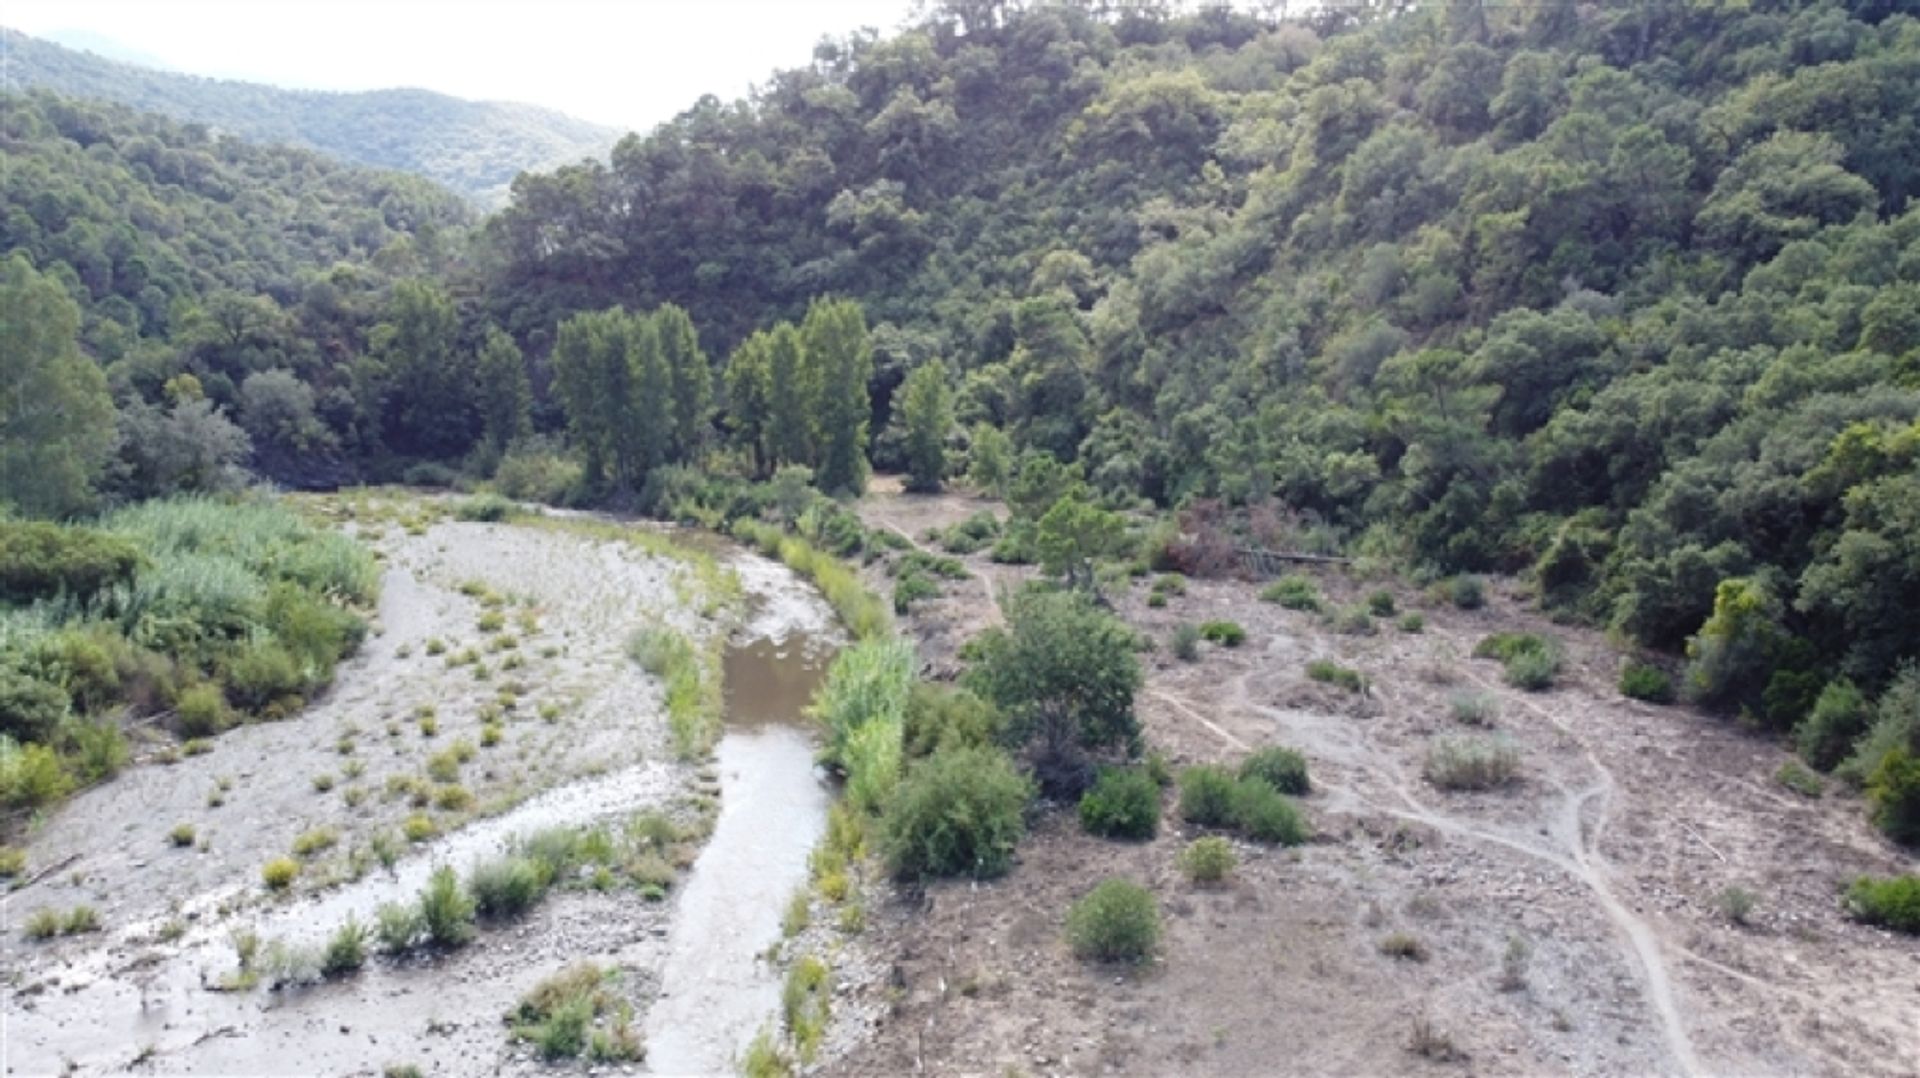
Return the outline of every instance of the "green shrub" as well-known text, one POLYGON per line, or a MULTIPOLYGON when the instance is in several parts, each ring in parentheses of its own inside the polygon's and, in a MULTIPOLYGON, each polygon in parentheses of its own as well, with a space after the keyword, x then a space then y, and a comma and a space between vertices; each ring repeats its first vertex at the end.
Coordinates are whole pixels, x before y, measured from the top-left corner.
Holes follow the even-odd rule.
POLYGON ((176 700, 175 708, 177 725, 181 734, 190 738, 209 737, 222 731, 231 723, 224 696, 217 685, 212 683, 199 683, 183 689, 176 700))
POLYGON ((825 962, 812 955, 805 955, 790 968, 782 990, 782 1009, 783 1021, 792 1037, 800 1058, 804 1062, 812 1060, 824 1038, 830 1015, 832 989, 830 971, 825 962))
POLYGON ((481 917, 504 919, 521 917, 538 902, 546 889, 548 878, 539 865, 524 856, 506 856, 478 864, 469 873, 468 886, 473 898, 476 913, 481 917))
POLYGON ((1396 613, 1396 602, 1391 592, 1384 590, 1377 590, 1369 595, 1367 599, 1367 608, 1373 616, 1382 618, 1391 617, 1396 613))
POLYGON ((34 744, 22 745, 0 734, 0 802, 11 808, 31 809, 54 803, 72 790, 73 781, 56 752, 46 745, 34 744))
POLYGON ((1458 609, 1469 610, 1477 609, 1485 605, 1485 590, 1484 583, 1478 576, 1462 575, 1450 578, 1445 582, 1444 589, 1447 597, 1458 609))
POLYGON ((1497 721, 1499 714, 1499 700, 1492 693, 1473 691, 1460 691, 1450 696, 1450 708, 1453 719, 1465 725, 1478 726, 1491 726, 1497 721))
POLYGON ((482 495, 477 497, 466 499, 456 504, 453 512, 457 520, 468 522, 503 522, 515 514, 515 506, 505 499, 494 495, 482 495))
POLYGON ((178 823, 168 832, 168 842, 176 848, 187 848, 193 846, 196 838, 196 830, 192 824, 186 823, 178 823))
POLYGON ((1427 961, 1430 955, 1427 946, 1417 937, 1405 932, 1394 932, 1383 938, 1378 946, 1380 953, 1389 957, 1423 963, 1427 961))
POLYGON ((1263 780, 1280 792, 1292 795, 1305 795, 1311 791, 1306 759, 1300 752, 1287 747, 1271 746, 1257 750, 1242 762, 1239 772, 1241 779, 1255 778, 1263 780))
POLYGON ((1118 879, 1109 879, 1100 883, 1071 907, 1067 917, 1066 936, 1072 952, 1082 959, 1101 961, 1139 961, 1149 956, 1158 941, 1160 930, 1159 910, 1152 894, 1137 885, 1118 879))
POLYGON ((1561 667, 1561 649, 1556 641, 1531 633, 1501 632, 1486 636, 1473 650, 1474 658, 1495 658, 1505 665, 1505 680, 1515 687, 1530 691, 1541 691, 1551 686, 1561 667))
POLYGON ((1737 925, 1748 925, 1759 899, 1753 892, 1743 887, 1732 885, 1722 889, 1716 896, 1716 904, 1722 915, 1730 922, 1737 925))
POLYGON ((1827 771, 1839 764, 1851 751, 1854 743, 1868 730, 1872 720, 1872 712, 1864 695, 1849 679, 1841 678, 1827 684, 1818 697, 1811 712, 1800 723, 1794 733, 1799 754, 1816 770, 1827 771))
POLYGON ((1509 784, 1518 777, 1519 751, 1510 743, 1502 739, 1472 738, 1440 738, 1429 748, 1424 769, 1424 776, 1437 787, 1452 790, 1485 790, 1509 784))
POLYGON ((1184 848, 1178 858, 1178 868, 1192 881, 1198 883, 1213 883, 1223 879, 1237 866, 1237 858, 1228 839, 1220 836, 1204 836, 1194 841, 1184 848))
POLYGON ((415 946, 423 931, 423 926, 418 906, 388 901, 377 908, 373 934, 383 952, 392 955, 403 954, 415 946))
POLYGON ((740 1065, 740 1072, 743 1078, 791 1078, 793 1071, 792 1066, 782 1053, 769 1029, 761 1028, 755 1035, 749 1045, 740 1065))
POLYGON ((1418 612, 1411 612, 1402 616, 1398 622, 1398 627, 1403 633, 1416 634, 1424 632, 1425 622, 1424 616, 1418 612))
POLYGON ((1275 603, 1287 609, 1315 612, 1319 611, 1322 605, 1316 585, 1310 578, 1299 575, 1287 575, 1278 579, 1262 590, 1259 597, 1263 601, 1275 603))
POLYGON ((1130 768, 1110 768, 1102 770, 1094 784, 1080 799, 1078 811, 1083 828, 1090 833, 1106 837, 1133 839, 1149 839, 1156 835, 1160 809, 1160 788, 1144 771, 1130 768))
POLYGON ((895 582, 892 597, 892 603, 895 614, 904 616, 909 613, 913 603, 921 600, 940 597, 939 585, 924 573, 916 571, 902 572, 895 582))
POLYGON ((25 851, 13 846, 0 846, 0 879, 12 879, 25 874, 26 862, 25 851))
POLYGON ((332 827, 319 827, 304 832, 297 836, 292 845, 292 853, 303 860, 333 847, 338 842, 338 833, 332 827))
POLYGON ((453 869, 443 865, 434 871, 419 896, 420 923, 430 945, 443 948, 453 948, 463 945, 471 939, 475 914, 474 901, 462 889, 453 869))
POLYGON ((1164 593, 1156 592, 1151 592, 1147 597, 1146 602, 1149 607, 1157 609, 1166 607, 1168 602, 1167 597, 1164 593))
POLYGON ((262 868, 262 879, 267 888, 274 891, 283 891, 290 887, 300 870, 299 862, 289 857, 278 857, 268 861, 262 868))
POLYGON ((1261 778, 1249 778, 1236 781, 1231 796, 1232 820, 1236 828, 1253 840, 1292 846, 1306 842, 1308 831, 1304 820, 1294 803, 1261 778))
POLYGON ((71 723, 65 731, 67 742, 67 766, 82 783, 99 782, 114 775, 127 763, 130 755, 125 736, 117 722, 110 719, 71 723))
POLYGON ((1867 780, 1867 792, 1874 824, 1897 842, 1910 845, 1920 844, 1920 758, 1904 748, 1895 748, 1884 756, 1867 780))
POLYGON ((1619 690, 1623 696, 1656 704, 1667 704, 1675 700, 1675 691, 1671 678, 1660 668, 1647 663, 1629 662, 1622 669, 1619 682, 1619 690))
POLYGON ((632 1008, 607 989, 614 975, 589 961, 566 967, 538 983, 507 1016, 515 1038, 531 1042, 544 1060, 553 1061, 586 1056, 592 1063, 637 1061, 645 1052, 632 1025, 632 1008))
POLYGON ((1193 662, 1199 659, 1199 643, 1202 638, 1201 630, 1197 627, 1189 624, 1183 624, 1175 628, 1171 641, 1171 649, 1176 658, 1184 662, 1193 662))
POLYGON ((902 733, 902 749, 907 760, 915 760, 928 756, 939 750, 986 746, 995 742, 1003 725, 1000 714, 993 706, 969 690, 936 682, 916 680, 910 685, 902 733))
POLYGON ((919 762, 898 788, 881 821, 882 843, 890 868, 899 877, 971 875, 977 877, 997 876, 1008 869, 1014 847, 1024 833, 1024 812, 1033 792, 1030 782, 1018 773, 1004 753, 986 747, 939 751, 919 762))
POLYGON ((1376 629, 1371 612, 1365 607, 1356 605, 1343 607, 1333 613, 1331 620, 1334 631, 1345 635, 1362 636, 1375 635, 1376 629))
POLYGON ((223 673, 228 699, 237 707, 257 713, 262 711, 271 703, 285 697, 298 696, 308 688, 308 681, 299 661, 277 640, 267 638, 254 641, 226 663, 223 673))
POLYGON ((0 521, 0 601, 22 605, 64 594, 82 602, 108 586, 130 582, 143 561, 138 547, 124 539, 95 530, 37 521, 0 521))
POLYGON ((1229 648, 1239 647, 1246 640, 1246 633, 1243 627, 1233 621, 1213 620, 1202 623, 1199 629, 1200 635, 1208 641, 1229 648))
POLYGON ((1202 765, 1184 769, 1179 776, 1180 795, 1179 810, 1183 819, 1196 825, 1213 827, 1230 826, 1234 821, 1234 791, 1238 781, 1226 768, 1213 765, 1202 765))
POLYGON ((0 665, 0 735, 27 742, 44 742, 52 737, 69 710, 69 697, 58 685, 0 665))
POLYGON ((60 913, 52 908, 43 907, 37 909, 27 917, 23 925, 23 932, 29 940, 41 941, 53 938, 61 934, 64 924, 64 919, 60 913))
POLYGON ((916 660, 912 646, 903 640, 879 637, 861 641, 840 653, 835 659, 807 712, 826 727, 826 744, 822 751, 822 761, 847 770, 848 743, 855 731, 871 723, 883 723, 898 732, 904 721, 916 660))
POLYGON ((368 928, 350 916, 347 920, 339 926, 330 938, 324 950, 321 961, 321 974, 329 978, 338 977, 358 971, 364 964, 366 947, 370 934, 368 928))
POLYGON ((1856 919, 1912 934, 1920 934, 1920 876, 1905 875, 1878 879, 1861 877, 1852 884, 1847 893, 1846 900, 1849 911, 1856 919))
POLYGON ((843 751, 843 761, 847 772, 846 797, 855 809, 868 813, 879 813, 890 800, 900 780, 903 761, 901 724, 893 721, 868 722, 854 730, 843 751))
POLYGON ((1306 671, 1309 678, 1315 681, 1335 685, 1351 692, 1364 693, 1368 687, 1367 679, 1359 672, 1327 660, 1313 660, 1307 664, 1306 671))
POLYGON ((1799 795, 1809 798, 1820 798, 1824 789, 1824 784, 1819 775, 1810 770, 1798 761, 1789 759, 1776 770, 1774 777, 1776 782, 1799 795))

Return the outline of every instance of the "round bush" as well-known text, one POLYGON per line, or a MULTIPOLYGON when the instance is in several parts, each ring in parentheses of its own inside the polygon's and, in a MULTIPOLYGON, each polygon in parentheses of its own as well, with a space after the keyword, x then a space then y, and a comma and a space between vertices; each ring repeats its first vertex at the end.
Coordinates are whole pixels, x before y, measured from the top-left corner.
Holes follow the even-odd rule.
POLYGON ((1234 788, 1232 799, 1233 822, 1242 832, 1252 839, 1292 846, 1303 843, 1308 836, 1306 824, 1297 807, 1285 796, 1260 778, 1241 780, 1234 788))
POLYGON ((1246 640, 1246 632, 1242 626, 1232 621, 1215 620, 1203 623, 1199 630, 1203 638, 1218 645, 1231 648, 1240 646, 1246 640))
POLYGON ((1638 662, 1628 662, 1620 674, 1619 689, 1623 696, 1651 703, 1662 704, 1671 703, 1674 698, 1674 688, 1668 675, 1658 667, 1638 662))
POLYGON ((916 765, 896 790, 881 821, 882 845, 892 871, 899 877, 970 875, 981 878, 1003 874, 1010 865, 1012 851, 1024 832, 1024 811, 1033 793, 1031 784, 1019 774, 1004 753, 987 747, 937 751, 916 765))
POLYGON ((1208 765, 1186 768, 1180 773, 1179 782, 1181 793, 1179 806, 1181 815, 1186 821, 1202 826, 1225 826, 1233 823, 1233 803, 1235 779, 1226 768, 1208 765))
POLYGON ((1907 933, 1920 934, 1920 877, 1909 875, 1876 880, 1868 877, 1860 877, 1847 891, 1847 904, 1853 915, 1859 919, 1907 933))
POLYGON ((1867 790, 1875 824, 1895 841, 1910 845, 1920 845, 1920 759, 1903 748, 1896 748, 1885 755, 1869 777, 1867 790))
POLYGON ((517 856, 498 859, 475 866, 470 875, 468 885, 478 915, 490 918, 511 918, 523 915, 538 901, 546 887, 546 877, 540 866, 529 859, 517 856))
POLYGON ((1067 939, 1074 954, 1080 958, 1101 961, 1137 961, 1148 956, 1158 940, 1160 929, 1159 911, 1153 896, 1143 888, 1120 879, 1108 879, 1097 885, 1070 909, 1067 919, 1067 939))
POLYGON ((20 741, 39 742, 50 738, 68 709, 68 696, 57 686, 11 669, 0 667, 0 733, 20 741))
POLYGON ((1255 778, 1263 780, 1282 793, 1297 795, 1304 795, 1310 792, 1307 764, 1303 754, 1290 748, 1275 746, 1258 750, 1242 762, 1239 774, 1242 779, 1255 778))
POLYGON ((1209 883, 1221 880, 1236 867, 1237 859, 1230 843, 1226 838, 1218 836, 1206 836, 1196 840, 1183 849, 1178 860, 1178 867, 1191 880, 1197 883, 1209 883))
POLYGON ((298 862, 288 857, 278 857, 267 862, 262 869, 262 881, 270 890, 281 891, 290 886, 299 873, 300 867, 298 862))
POLYGON ((1159 786, 1143 771, 1135 769, 1104 769, 1093 786, 1079 801, 1079 814, 1083 827, 1090 833, 1113 838, 1150 839, 1156 834, 1160 808, 1159 786))
POLYGON ((1797 749, 1810 766, 1823 771, 1830 770, 1849 755, 1854 743, 1872 724, 1872 711, 1865 697, 1849 679, 1840 678, 1825 686, 1810 713, 1794 731, 1797 749))

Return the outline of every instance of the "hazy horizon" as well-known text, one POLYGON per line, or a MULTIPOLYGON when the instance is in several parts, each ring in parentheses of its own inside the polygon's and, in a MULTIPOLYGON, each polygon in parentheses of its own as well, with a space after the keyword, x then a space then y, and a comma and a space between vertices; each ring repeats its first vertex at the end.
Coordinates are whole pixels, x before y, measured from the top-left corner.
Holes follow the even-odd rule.
POLYGON ((609 0, 477 0, 467 3, 288 0, 259 4, 214 0, 13 0, 0 23, 25 33, 127 62, 181 73, 258 82, 284 88, 339 91, 420 88, 464 98, 540 105, 607 126, 644 131, 691 106, 703 94, 735 99, 776 70, 805 64, 821 37, 842 36, 866 25, 889 32, 907 17, 911 0, 725 0, 715 3, 616 3, 609 0))

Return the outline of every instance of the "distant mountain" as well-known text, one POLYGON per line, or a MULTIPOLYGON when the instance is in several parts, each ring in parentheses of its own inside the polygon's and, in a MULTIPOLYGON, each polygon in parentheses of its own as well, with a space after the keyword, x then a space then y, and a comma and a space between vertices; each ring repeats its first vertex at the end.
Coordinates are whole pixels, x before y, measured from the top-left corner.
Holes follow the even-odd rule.
POLYGON ((198 123, 254 141, 287 143, 316 149, 348 161, 411 172, 431 178, 490 207, 504 203, 509 185, 518 173, 605 155, 622 132, 543 108, 516 103, 474 102, 416 88, 350 93, 288 90, 252 83, 151 70, 64 47, 0 27, 0 89, 44 88, 69 96, 108 100, 198 123))

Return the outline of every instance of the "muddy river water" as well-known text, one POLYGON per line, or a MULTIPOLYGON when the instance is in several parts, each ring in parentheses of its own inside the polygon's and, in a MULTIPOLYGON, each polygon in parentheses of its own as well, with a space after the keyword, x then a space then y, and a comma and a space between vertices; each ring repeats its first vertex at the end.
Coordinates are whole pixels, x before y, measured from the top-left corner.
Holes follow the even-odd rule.
MULTIPOLYGON (((660 803, 676 787, 674 763, 649 760, 549 789, 498 815, 476 820, 404 857, 392 869, 251 914, 222 916, 222 903, 256 886, 250 879, 196 896, 176 908, 185 932, 166 944, 152 943, 160 924, 123 926, 95 946, 66 955, 38 984, 9 994, 0 1026, 0 1061, 8 1074, 125 1072, 253 1074, 372 1073, 399 1061, 416 1062, 431 1074, 535 1073, 543 1069, 524 1047, 509 1046, 500 1016, 535 979, 570 961, 588 958, 622 969, 638 1007, 648 1049, 644 1070, 659 1074, 728 1074, 758 1028, 777 1019, 779 976, 761 957, 778 939, 786 899, 806 882, 808 854, 824 830, 829 796, 803 710, 834 651, 837 632, 818 597, 783 566, 739 552, 731 560, 745 587, 750 608, 724 653, 726 725, 714 755, 721 805, 714 831, 666 903, 646 903, 632 893, 558 892, 518 926, 482 928, 473 946, 436 959, 396 964, 375 960, 351 980, 278 991, 219 992, 211 987, 233 964, 232 930, 249 926, 262 938, 315 946, 349 916, 371 924, 381 903, 410 900, 440 864, 461 869, 508 850, 520 836, 544 829, 615 820, 660 803)), ((18 926, 9 922, 9 951, 18 942, 18 926)))

